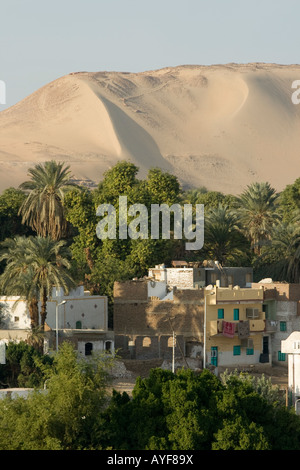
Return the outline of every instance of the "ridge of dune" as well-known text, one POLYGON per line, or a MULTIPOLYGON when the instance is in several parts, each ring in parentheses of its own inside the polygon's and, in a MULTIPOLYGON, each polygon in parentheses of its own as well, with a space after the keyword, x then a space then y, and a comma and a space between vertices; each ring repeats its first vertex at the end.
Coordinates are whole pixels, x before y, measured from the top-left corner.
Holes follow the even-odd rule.
POLYGON ((97 184, 106 170, 121 159, 133 161, 140 169, 140 176, 144 177, 150 167, 159 167, 177 175, 183 186, 200 187, 236 194, 253 181, 268 181, 279 191, 299 177, 300 107, 292 103, 292 83, 300 78, 300 65, 257 64, 253 63, 204 66, 188 65, 138 73, 122 72, 78 72, 60 78, 46 85, 5 111, 0 112, 0 159, 2 170, 0 176, 0 190, 12 185, 16 187, 27 178, 27 169, 38 162, 53 159, 67 162, 76 178, 80 180, 91 180, 97 184))

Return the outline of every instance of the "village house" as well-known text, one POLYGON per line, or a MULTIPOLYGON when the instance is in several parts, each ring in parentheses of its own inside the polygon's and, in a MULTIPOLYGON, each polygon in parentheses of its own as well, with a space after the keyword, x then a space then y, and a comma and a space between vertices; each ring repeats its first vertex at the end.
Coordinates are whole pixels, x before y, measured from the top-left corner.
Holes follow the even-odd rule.
MULTIPOLYGON (((62 289, 54 287, 51 298, 47 301, 47 315, 45 327, 46 332, 44 346, 45 353, 55 351, 58 345, 65 339, 73 343, 77 351, 83 356, 88 356, 94 351, 114 350, 114 337, 113 332, 108 329, 108 321, 107 296, 95 296, 84 290, 83 286, 82 285, 65 296, 62 289)), ((7 297, 1 296, 0 301, 0 340, 4 340, 5 342, 26 340, 31 333, 30 318, 26 302, 19 297, 7 297)))
POLYGON ((258 288, 240 288, 239 286, 224 288, 215 286, 211 289, 205 289, 205 320, 206 330, 204 350, 204 355, 206 355, 206 362, 216 367, 221 366, 244 366, 267 362, 263 352, 263 337, 265 329, 265 314, 262 309, 264 292, 262 286, 258 288))
MULTIPOLYGON (((196 277, 198 268, 180 267, 169 268, 159 265, 149 271, 149 277, 145 279, 114 283, 114 328, 116 348, 121 356, 139 359, 171 359, 173 352, 173 334, 176 334, 176 357, 197 359, 196 366, 203 367, 204 363, 203 358, 206 357, 205 366, 231 366, 235 364, 250 364, 264 362, 263 345, 263 336, 265 329, 265 315, 263 311, 263 287, 251 288, 252 270, 243 268, 232 268, 231 273, 241 280, 242 287, 238 286, 220 287, 224 275, 218 266, 211 268, 209 275, 216 273, 213 285, 211 276, 207 277, 211 283, 205 287, 201 287, 196 277)), ((206 274, 204 270, 204 286, 206 274)))
POLYGON ((173 334, 176 334, 176 358, 197 358, 199 368, 204 364, 203 357, 207 357, 204 365, 217 367, 245 367, 256 364, 287 366, 287 357, 281 350, 281 341, 287 338, 290 333, 300 329, 300 284, 277 283, 267 279, 257 283, 252 283, 252 268, 221 268, 218 263, 204 267, 195 267, 182 262, 178 262, 168 269, 162 264, 149 269, 148 278, 118 283, 114 286, 114 322, 115 344, 121 356, 139 359, 171 359, 173 352, 173 334))
POLYGON ((265 313, 265 333, 263 339, 264 343, 263 345, 264 353, 270 355, 269 362, 276 365, 281 365, 287 367, 288 363, 286 354, 281 349, 281 345, 283 340, 287 339, 290 334, 295 331, 300 330, 300 284, 291 284, 284 282, 274 282, 270 279, 266 279, 254 284, 253 282, 252 287, 257 287, 262 286, 264 290, 264 294, 263 309, 265 313))
POLYGON ((149 269, 148 275, 155 280, 160 281, 164 281, 171 287, 175 286, 179 288, 186 288, 190 289, 198 287, 204 287, 210 285, 216 285, 217 282, 220 287, 227 287, 230 285, 234 286, 237 285, 241 287, 250 287, 253 280, 253 268, 249 267, 223 267, 217 262, 209 261, 205 262, 205 265, 197 266, 192 266, 188 263, 183 261, 172 261, 172 267, 165 267, 165 265, 158 265, 153 268, 149 269))

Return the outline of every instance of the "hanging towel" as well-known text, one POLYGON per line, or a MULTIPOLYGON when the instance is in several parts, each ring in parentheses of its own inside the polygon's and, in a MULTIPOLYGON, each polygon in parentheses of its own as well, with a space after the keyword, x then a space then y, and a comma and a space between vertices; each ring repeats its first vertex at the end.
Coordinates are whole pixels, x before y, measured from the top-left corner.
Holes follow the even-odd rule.
POLYGON ((223 321, 223 327, 222 329, 223 335, 227 337, 232 338, 234 337, 235 329, 235 323, 223 321))
POLYGON ((245 339, 249 336, 250 332, 250 330, 249 321, 240 321, 238 324, 238 337, 241 339, 245 339))

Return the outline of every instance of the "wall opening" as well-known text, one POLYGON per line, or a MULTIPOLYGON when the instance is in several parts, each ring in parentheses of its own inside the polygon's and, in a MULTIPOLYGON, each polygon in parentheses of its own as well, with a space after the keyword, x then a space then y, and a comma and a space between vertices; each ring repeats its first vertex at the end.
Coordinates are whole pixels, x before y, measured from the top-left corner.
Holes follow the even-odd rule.
POLYGON ((87 343, 85 343, 85 355, 87 356, 92 354, 93 346, 93 344, 89 342, 87 343))
POLYGON ((151 345, 151 338, 147 337, 146 337, 142 339, 144 340, 143 341, 142 346, 145 347, 150 347, 151 345))

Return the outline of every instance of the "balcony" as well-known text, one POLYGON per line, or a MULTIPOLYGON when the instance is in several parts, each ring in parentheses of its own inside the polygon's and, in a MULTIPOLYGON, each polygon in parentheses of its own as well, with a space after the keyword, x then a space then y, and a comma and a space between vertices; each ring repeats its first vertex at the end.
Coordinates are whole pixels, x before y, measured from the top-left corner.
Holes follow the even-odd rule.
POLYGON ((265 324, 266 332, 269 333, 276 333, 277 329, 277 323, 279 322, 272 320, 265 320, 265 324))
MULTIPOLYGON (((264 312, 259 312, 260 314, 259 318, 252 319, 248 319, 249 321, 249 332, 252 333, 256 333, 265 331, 266 327, 264 316, 264 312)), ((223 334, 223 320, 212 320, 214 321, 209 321, 207 327, 207 332, 209 336, 218 336, 216 335, 222 336, 223 334)), ((234 336, 238 336, 238 327, 239 321, 235 321, 237 322, 231 322, 235 324, 234 335, 234 336)))

